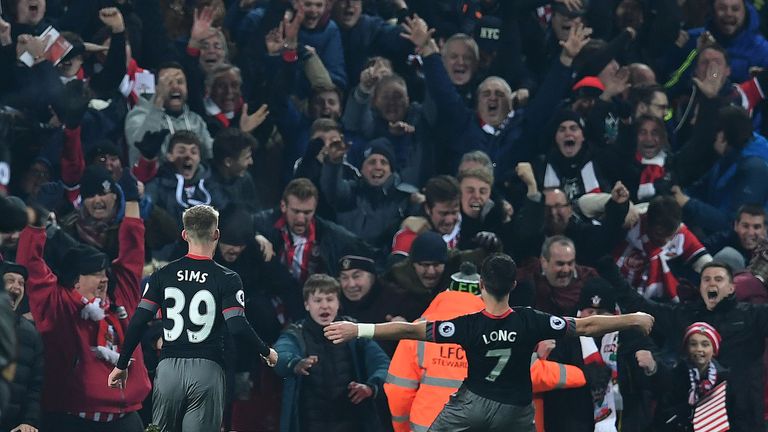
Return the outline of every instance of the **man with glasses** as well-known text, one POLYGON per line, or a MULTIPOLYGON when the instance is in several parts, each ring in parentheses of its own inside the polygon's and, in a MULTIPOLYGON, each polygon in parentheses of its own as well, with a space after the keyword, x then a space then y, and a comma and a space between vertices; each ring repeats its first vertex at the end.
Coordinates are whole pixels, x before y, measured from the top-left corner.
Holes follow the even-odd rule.
MULTIPOLYGON (((530 165, 521 163, 518 167, 518 176, 528 188, 527 196, 518 213, 519 218, 515 229, 517 241, 516 246, 521 258, 539 256, 540 248, 545 236, 564 235, 571 239, 579 251, 577 262, 584 265, 591 265, 600 257, 611 252, 624 235, 623 227, 629 208, 629 192, 620 181, 615 184, 606 203, 603 217, 600 224, 596 224, 575 211, 565 192, 559 188, 545 188, 542 192, 538 191, 530 165)), ((607 198, 609 194, 602 194, 607 198)))
POLYGON ((644 115, 648 115, 665 120, 669 120, 671 116, 669 100, 663 88, 657 84, 651 84, 634 87, 630 90, 629 97, 629 101, 632 107, 633 121, 644 115))

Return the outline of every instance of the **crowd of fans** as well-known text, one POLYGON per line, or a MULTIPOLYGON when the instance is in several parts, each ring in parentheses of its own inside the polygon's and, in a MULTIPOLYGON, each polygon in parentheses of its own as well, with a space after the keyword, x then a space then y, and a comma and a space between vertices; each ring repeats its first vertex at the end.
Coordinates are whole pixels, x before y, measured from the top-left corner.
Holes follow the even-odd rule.
POLYGON ((650 338, 629 331, 565 342, 541 341, 531 363, 538 431, 687 431, 696 405, 725 380, 728 419, 732 432, 766 430, 765 339, 768 334, 768 282, 768 149, 765 95, 768 90, 768 10, 762 1, 732 0, 229 0, 2 0, 0 27, 0 266, 6 293, 0 300, 0 427, 5 431, 143 431, 150 423, 152 378, 162 350, 163 323, 155 321, 130 367, 128 388, 108 389, 107 376, 117 361, 127 324, 141 297, 143 277, 187 252, 180 236, 182 211, 199 203, 221 210, 217 261, 242 277, 248 321, 280 355, 274 372, 228 339, 225 431, 425 431, 467 372, 462 348, 419 342, 330 344, 321 327, 341 318, 367 322, 446 318, 483 309, 475 266, 491 253, 502 251, 514 257, 519 270, 510 303, 568 317, 647 311, 657 319, 650 338))

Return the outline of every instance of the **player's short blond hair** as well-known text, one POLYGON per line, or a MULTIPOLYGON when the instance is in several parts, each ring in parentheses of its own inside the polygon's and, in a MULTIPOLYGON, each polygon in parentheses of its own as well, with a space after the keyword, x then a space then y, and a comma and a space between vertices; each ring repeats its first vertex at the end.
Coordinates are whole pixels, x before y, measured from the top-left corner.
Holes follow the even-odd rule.
POLYGON ((205 243, 214 241, 214 233, 218 226, 219 212, 211 206, 205 205, 196 205, 184 211, 182 218, 184 229, 187 234, 187 238, 191 241, 198 243, 205 243))

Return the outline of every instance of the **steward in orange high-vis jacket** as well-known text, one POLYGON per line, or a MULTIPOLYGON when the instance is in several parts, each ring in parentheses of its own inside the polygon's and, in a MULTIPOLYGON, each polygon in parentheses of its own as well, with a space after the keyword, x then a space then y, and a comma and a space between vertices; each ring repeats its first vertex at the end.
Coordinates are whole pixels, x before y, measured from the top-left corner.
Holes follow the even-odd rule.
MULTIPOLYGON (((392 359, 384 387, 392 416, 394 432, 426 432, 452 394, 457 391, 467 374, 467 360, 463 348, 456 344, 441 344, 411 340, 401 340, 392 359)), ((479 278, 473 265, 469 267, 464 262, 461 272, 453 274, 449 289, 437 295, 420 319, 442 320, 478 312, 485 307, 480 297, 479 278)), ((586 383, 580 368, 541 360, 532 361, 531 374, 534 393, 555 389, 579 387, 586 383)))

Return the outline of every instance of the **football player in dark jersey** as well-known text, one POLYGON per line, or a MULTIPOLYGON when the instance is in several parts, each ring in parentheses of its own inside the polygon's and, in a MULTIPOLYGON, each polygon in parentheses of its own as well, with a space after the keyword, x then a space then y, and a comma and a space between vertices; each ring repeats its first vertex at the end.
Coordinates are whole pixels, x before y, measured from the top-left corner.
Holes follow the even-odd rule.
POLYGON ((198 205, 184 211, 182 236, 189 246, 188 254, 153 273, 146 285, 142 299, 129 325, 124 346, 116 366, 109 377, 109 387, 121 387, 126 385, 128 365, 133 351, 140 341, 149 321, 161 310, 163 318, 163 344, 153 389, 153 421, 163 431, 212 431, 220 429, 224 404, 224 336, 227 330, 246 347, 254 347, 270 367, 277 363, 277 352, 263 343, 245 318, 243 286, 238 274, 212 261, 219 237, 218 212, 210 206, 198 205))
POLYGON ((358 324, 347 322, 337 322, 325 327, 326 338, 338 343, 361 337, 392 340, 412 339, 443 343, 457 343, 465 349, 468 362, 468 374, 462 386, 451 398, 431 426, 430 431, 482 430, 535 431, 530 372, 531 355, 538 341, 572 336, 595 336, 618 330, 638 328, 648 335, 653 325, 653 317, 645 313, 613 316, 593 316, 585 318, 558 317, 525 307, 510 308, 508 301, 511 290, 515 287, 516 264, 507 254, 493 254, 483 262, 481 270, 481 295, 485 304, 484 311, 443 321, 424 321, 413 323, 358 324))

